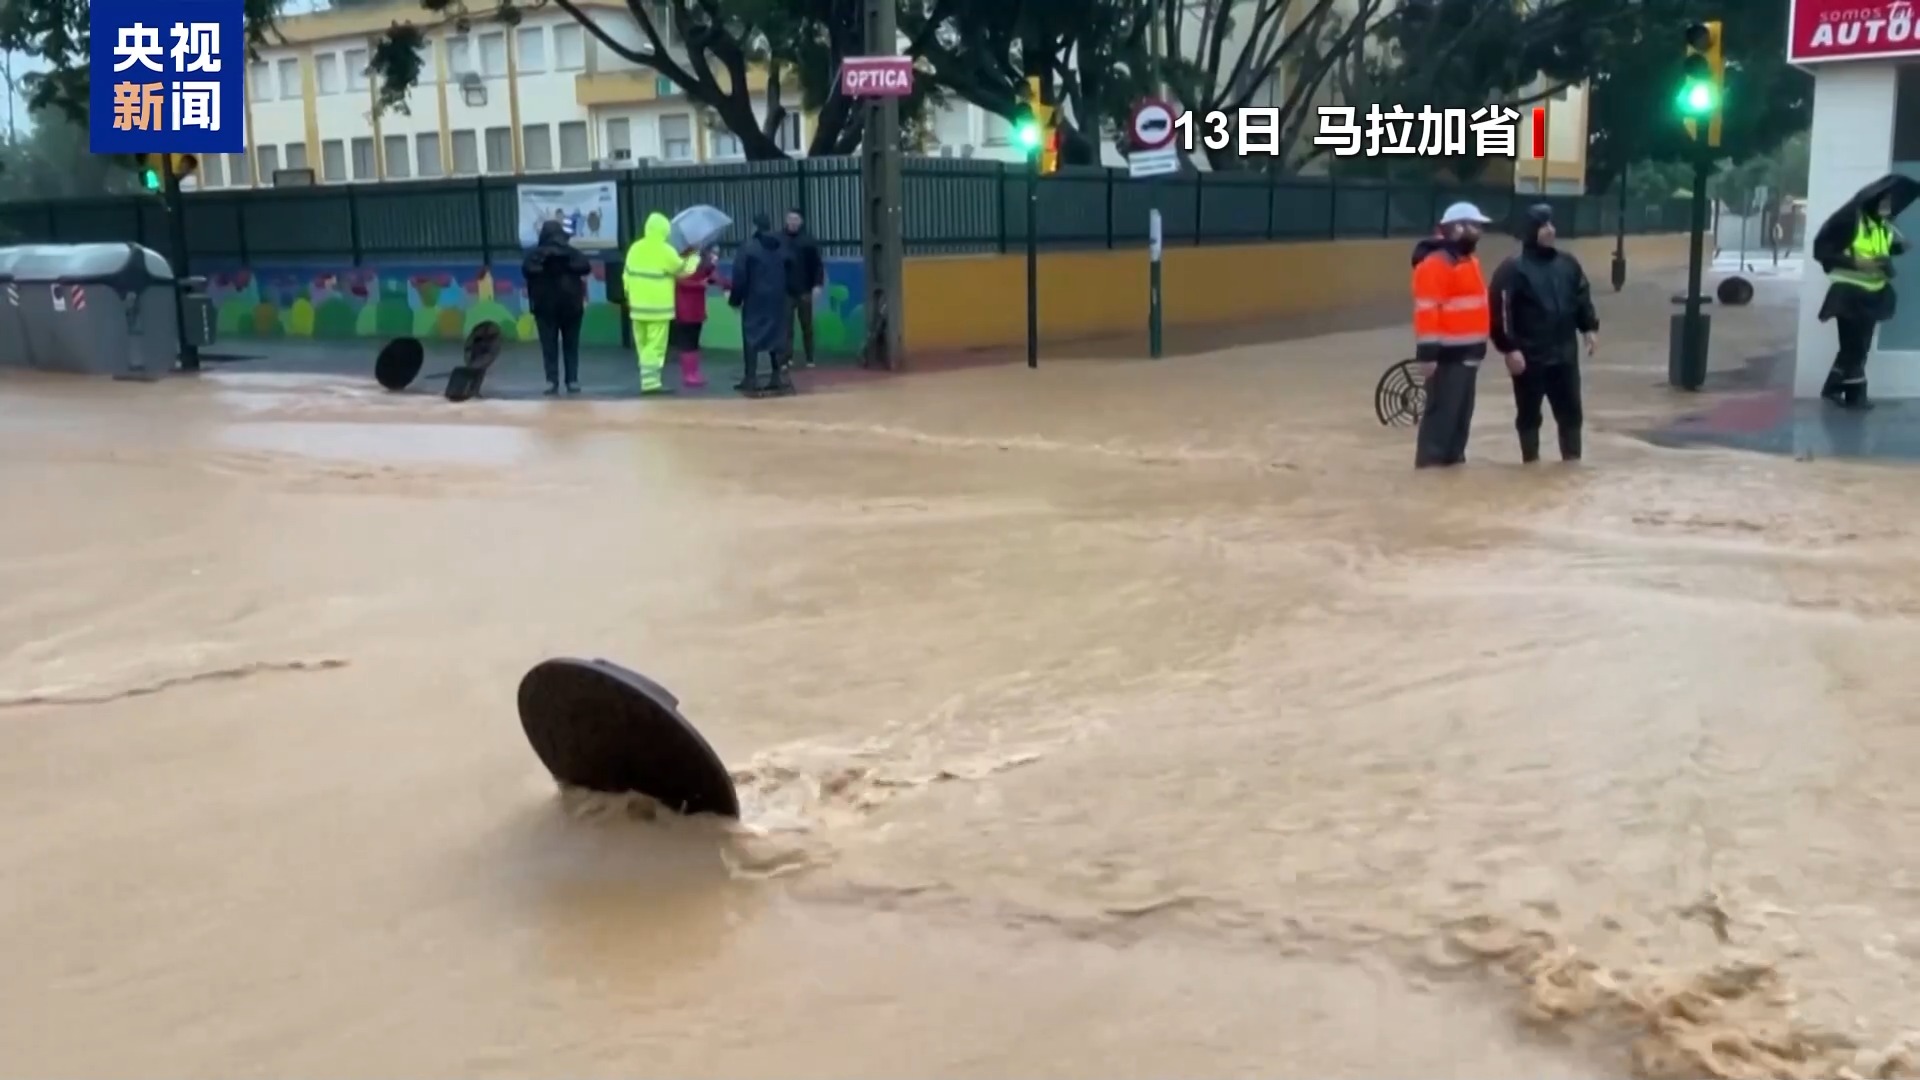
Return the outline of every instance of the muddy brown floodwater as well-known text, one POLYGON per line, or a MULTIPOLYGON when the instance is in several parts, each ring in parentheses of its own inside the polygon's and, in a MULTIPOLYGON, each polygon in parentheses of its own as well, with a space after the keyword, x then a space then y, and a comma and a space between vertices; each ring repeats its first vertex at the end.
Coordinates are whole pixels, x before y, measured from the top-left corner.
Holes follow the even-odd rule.
MULTIPOLYGON (((1367 416, 1372 379, 1404 338, 1398 329, 1345 334, 1170 361, 979 368, 767 403, 438 403, 327 381, 221 374, 149 387, 9 378, 0 394, 0 1073, 45 1077, 1004 1076, 1601 1077, 1898 1075, 1920 1001, 1919 473, 1647 446, 1629 433, 1670 404, 1657 388, 1665 298, 1652 288, 1607 300, 1608 350, 1589 370, 1595 425, 1587 467, 1521 470, 1491 376, 1469 471, 1413 476, 1407 438, 1367 416), (555 793, 518 732, 512 693, 526 667, 551 654, 607 655, 659 677, 737 767, 748 810, 743 828, 647 820, 644 806, 555 793)), ((1717 347, 1784 337, 1789 315, 1766 307, 1722 316, 1717 347)))

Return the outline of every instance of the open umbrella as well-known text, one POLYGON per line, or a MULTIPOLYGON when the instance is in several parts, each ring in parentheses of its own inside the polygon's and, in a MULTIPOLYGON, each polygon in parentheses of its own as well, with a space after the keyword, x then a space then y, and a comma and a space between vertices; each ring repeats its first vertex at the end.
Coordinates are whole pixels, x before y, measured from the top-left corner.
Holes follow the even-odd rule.
POLYGON ((716 241, 733 223, 731 218, 718 209, 708 205, 696 205, 683 210, 671 220, 669 241, 676 250, 681 252, 702 249, 716 241))
MULTIPOLYGON (((1920 178, 1890 174, 1870 183, 1861 189, 1823 223, 1815 236, 1814 249, 1817 257, 1821 251, 1843 251, 1852 243, 1862 209, 1887 199, 1891 200, 1892 212, 1889 218, 1896 218, 1920 197, 1920 178)), ((1831 270, 1832 266, 1826 266, 1823 259, 1823 269, 1831 270)))

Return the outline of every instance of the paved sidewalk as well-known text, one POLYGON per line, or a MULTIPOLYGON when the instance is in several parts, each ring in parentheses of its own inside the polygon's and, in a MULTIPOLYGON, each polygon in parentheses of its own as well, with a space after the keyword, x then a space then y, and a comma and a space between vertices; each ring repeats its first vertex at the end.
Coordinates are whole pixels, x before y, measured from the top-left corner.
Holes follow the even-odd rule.
MULTIPOLYGON (((261 375, 319 375, 373 381, 373 366, 381 343, 372 341, 320 342, 245 342, 216 346, 203 370, 261 375)), ((639 397, 638 361, 630 350, 583 349, 580 367, 582 397, 606 401, 639 397)), ((543 397, 545 378, 538 347, 527 344, 509 344, 489 371, 481 396, 506 400, 543 397)), ((666 383, 677 394, 695 398, 732 397, 743 368, 740 353, 702 350, 702 371, 709 385, 696 391, 682 386, 678 364, 668 363, 666 383)), ((424 371, 404 393, 438 396, 444 392, 448 373, 462 362, 461 349, 449 343, 429 343, 424 371)), ((880 377, 859 367, 852 357, 825 358, 817 369, 794 368, 795 382, 803 389, 822 389, 846 382, 880 377)))

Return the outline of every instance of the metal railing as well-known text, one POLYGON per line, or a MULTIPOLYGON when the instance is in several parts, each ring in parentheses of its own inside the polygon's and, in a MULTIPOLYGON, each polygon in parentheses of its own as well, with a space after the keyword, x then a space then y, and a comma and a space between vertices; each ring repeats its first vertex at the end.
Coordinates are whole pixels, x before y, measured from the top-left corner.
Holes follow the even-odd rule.
MULTIPOLYGON (((182 198, 190 263, 323 262, 352 266, 410 260, 495 262, 515 259, 519 251, 517 183, 617 182, 623 245, 637 232, 646 213, 703 203, 716 206, 744 225, 756 211, 778 218, 788 208, 800 209, 828 255, 857 258, 862 187, 857 158, 814 159, 659 168, 611 174, 575 173, 522 178, 499 176, 255 190, 192 192, 182 198)), ((1498 188, 1286 176, 1262 172, 1194 173, 1152 180, 1132 180, 1121 169, 1072 167, 1034 182, 1038 242, 1047 251, 1144 246, 1149 208, 1161 209, 1165 242, 1171 246, 1420 236, 1448 202, 1472 200, 1501 226, 1542 201, 1555 207, 1557 227, 1565 237, 1613 235, 1620 216, 1615 196, 1540 196, 1498 188)), ((909 254, 987 254, 1021 250, 1025 242, 1029 180, 1021 164, 917 156, 904 162, 904 230, 909 254)), ((0 239, 10 243, 134 241, 165 249, 165 213, 152 196, 0 203, 0 239)), ((1628 209, 1627 232, 1681 231, 1688 224, 1684 200, 1628 209)))

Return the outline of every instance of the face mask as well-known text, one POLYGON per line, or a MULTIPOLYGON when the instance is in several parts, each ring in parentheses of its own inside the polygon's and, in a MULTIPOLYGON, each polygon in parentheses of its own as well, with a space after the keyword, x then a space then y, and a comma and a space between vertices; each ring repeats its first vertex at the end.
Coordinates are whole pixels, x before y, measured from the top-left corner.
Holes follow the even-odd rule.
POLYGON ((1455 240, 1458 250, 1463 254, 1473 254, 1477 247, 1478 237, 1467 235, 1463 235, 1455 240))

